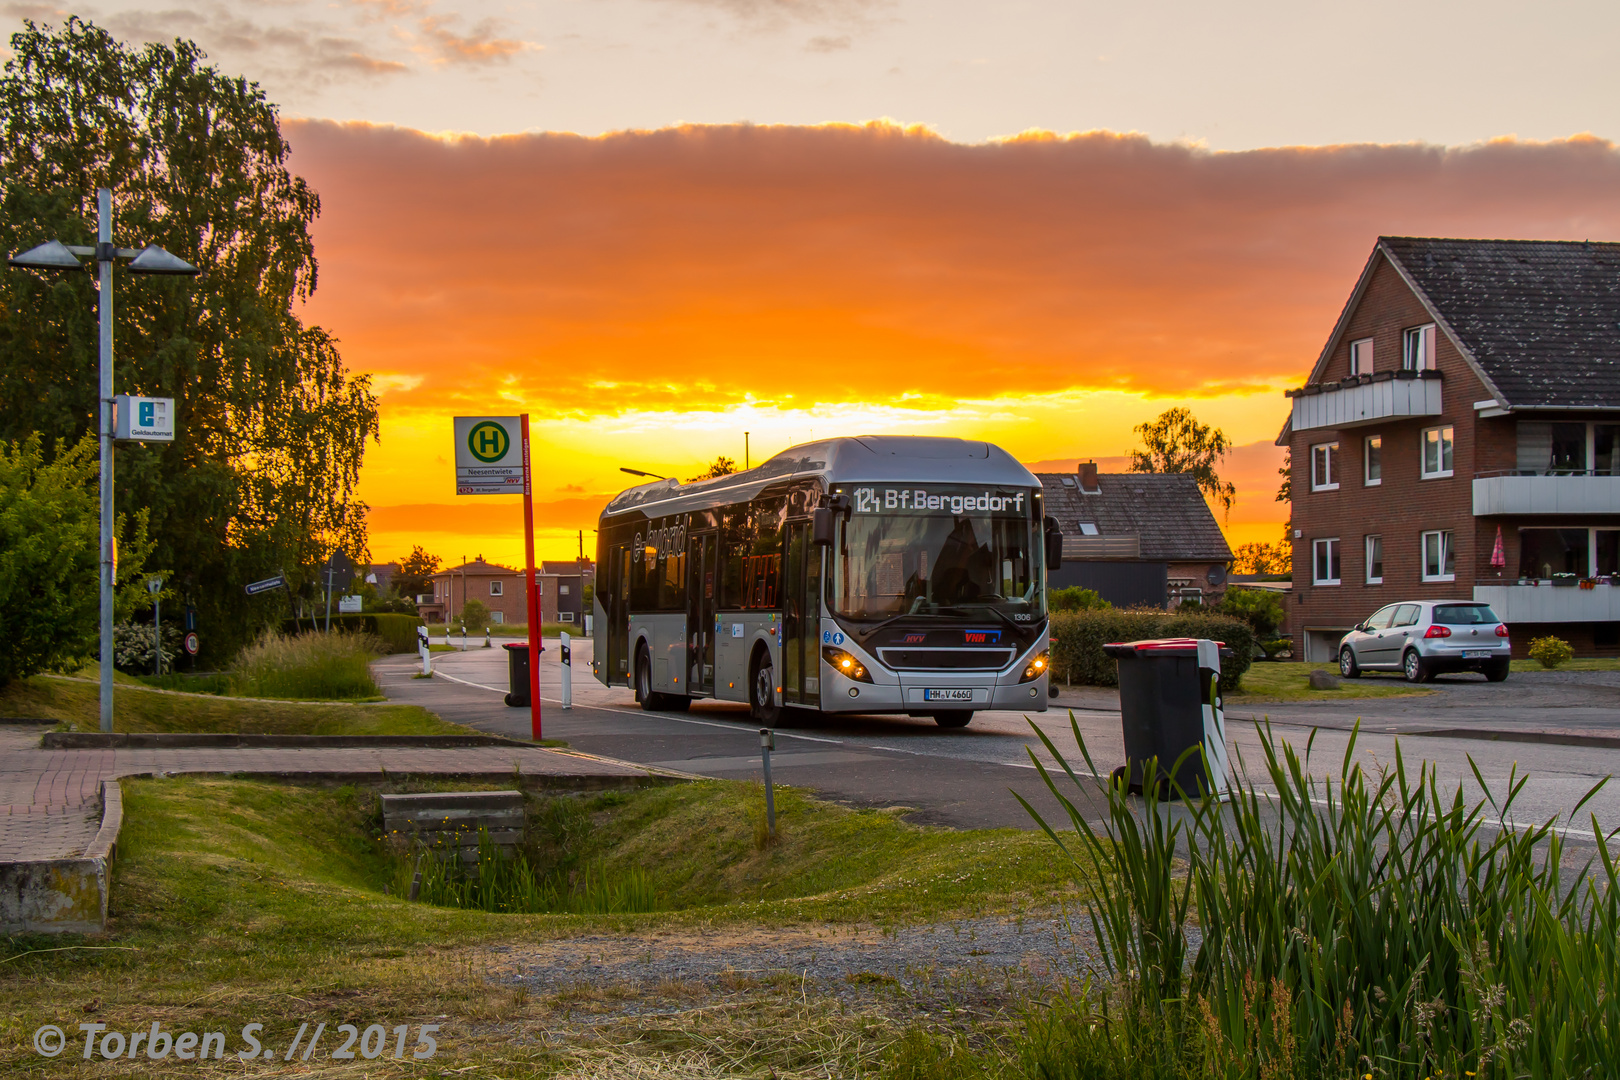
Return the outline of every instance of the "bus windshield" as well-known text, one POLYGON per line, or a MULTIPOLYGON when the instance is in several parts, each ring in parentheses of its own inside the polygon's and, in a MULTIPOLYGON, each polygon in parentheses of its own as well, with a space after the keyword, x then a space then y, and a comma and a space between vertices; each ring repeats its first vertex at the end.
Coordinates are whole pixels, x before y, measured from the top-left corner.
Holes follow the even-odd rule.
POLYGON ((906 614, 970 614, 992 608, 1025 623, 1045 615, 1043 565, 1038 552, 1039 533, 1032 519, 1031 492, 1026 489, 987 489, 931 484, 901 488, 883 484, 851 488, 852 512, 841 531, 837 566, 831 576, 834 612, 853 619, 880 619, 906 614))

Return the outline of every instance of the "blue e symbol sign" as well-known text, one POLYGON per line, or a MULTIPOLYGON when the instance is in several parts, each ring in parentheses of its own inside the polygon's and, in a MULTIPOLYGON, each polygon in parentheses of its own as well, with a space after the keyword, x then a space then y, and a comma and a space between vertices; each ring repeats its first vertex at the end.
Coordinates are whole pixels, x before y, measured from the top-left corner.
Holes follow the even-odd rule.
POLYGON ((154 425, 155 421, 156 402, 147 400, 139 402, 138 409, 138 422, 141 427, 148 428, 154 425))

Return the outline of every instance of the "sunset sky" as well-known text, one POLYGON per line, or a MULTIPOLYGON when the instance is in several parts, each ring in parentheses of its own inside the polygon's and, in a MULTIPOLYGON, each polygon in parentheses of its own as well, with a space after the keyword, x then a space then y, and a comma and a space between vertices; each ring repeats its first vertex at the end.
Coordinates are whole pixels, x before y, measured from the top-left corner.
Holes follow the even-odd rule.
MULTIPOLYGON (((1274 501, 1285 390, 1305 377, 1378 234, 1620 239, 1619 6, 1612 3, 1124 4, 1043 0, 989 4, 911 0, 578 0, 450 5, 432 0, 267 0, 144 6, 115 0, 71 9, 129 40, 192 37, 224 70, 256 79, 282 108, 295 166, 321 194, 319 289, 303 315, 335 332, 351 368, 373 373, 384 416, 362 480, 376 560, 396 558, 418 542, 440 556, 522 560, 521 516, 512 499, 454 496, 450 416, 530 412, 535 419, 541 556, 571 557, 628 466, 686 478, 720 453, 741 460, 747 430, 755 463, 798 440, 871 431, 988 438, 1043 469, 1091 458, 1120 469, 1136 424, 1182 403, 1239 444, 1225 468, 1240 494, 1227 529, 1232 542, 1278 539, 1286 509, 1274 501)), ((5 3, 0 12, 55 23, 66 13, 49 4, 5 3)))

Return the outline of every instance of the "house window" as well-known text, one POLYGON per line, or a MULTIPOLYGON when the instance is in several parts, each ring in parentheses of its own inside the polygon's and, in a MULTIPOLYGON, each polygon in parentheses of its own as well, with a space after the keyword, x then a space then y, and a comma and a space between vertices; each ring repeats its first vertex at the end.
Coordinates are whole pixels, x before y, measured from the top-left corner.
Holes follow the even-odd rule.
POLYGON ((559 587, 559 591, 560 595, 565 596, 570 595, 570 586, 567 584, 561 584, 559 587))
POLYGON ((1080 522, 1079 527, 1083 536, 1099 536, 1099 531, 1097 525, 1091 522, 1080 522))
POLYGON ((498 580, 491 580, 489 584, 489 595, 494 596, 503 596, 504 583, 498 580))
POLYGON ((1373 339, 1369 338, 1350 343, 1350 375, 1372 374, 1373 370, 1373 339))
POLYGON ((1453 476, 1453 445, 1454 427, 1448 426, 1425 429, 1422 433, 1422 477, 1426 479, 1449 477, 1453 476))
POLYGON ((492 624, 503 624, 504 620, 504 613, 500 611, 492 611, 490 614, 490 620, 492 624))
POLYGON ((1339 585, 1341 566, 1339 537, 1313 540, 1313 583, 1319 585, 1339 585))
POLYGON ((1403 334, 1403 368, 1414 371, 1431 370, 1435 368, 1435 324, 1406 329, 1403 334))
POLYGON ((1337 458, 1340 445, 1336 442, 1312 446, 1312 463, 1311 486, 1313 491, 1336 490, 1339 486, 1338 481, 1337 458))
POLYGON ((1365 537, 1366 579, 1366 584, 1383 584, 1382 540, 1381 535, 1369 535, 1365 537))
POLYGON ((570 623, 574 622, 574 613, 570 611, 560 612, 560 621, 564 623, 570 623))
POLYGON ((1423 582, 1448 582, 1455 580, 1455 573, 1452 531, 1436 531, 1422 532, 1423 582))
POLYGON ((1364 441, 1364 486, 1381 486, 1381 435, 1368 436, 1364 441))

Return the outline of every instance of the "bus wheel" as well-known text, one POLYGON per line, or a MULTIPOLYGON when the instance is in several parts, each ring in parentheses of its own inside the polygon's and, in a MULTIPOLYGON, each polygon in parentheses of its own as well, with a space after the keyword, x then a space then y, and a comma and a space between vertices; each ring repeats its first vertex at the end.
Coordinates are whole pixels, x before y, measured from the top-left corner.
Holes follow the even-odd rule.
POLYGON ((753 719, 769 726, 776 726, 781 717, 781 709, 776 703, 776 695, 774 668, 768 653, 762 653, 757 661, 752 679, 751 708, 750 712, 753 719))
POLYGON ((935 713, 933 718, 940 727, 950 729, 966 727, 971 721, 973 714, 973 710, 954 710, 935 713))
POLYGON ((636 663, 636 698, 643 711, 656 711, 663 708, 663 694, 653 691, 651 687, 651 670, 650 659, 647 648, 643 645, 638 648, 636 663))

